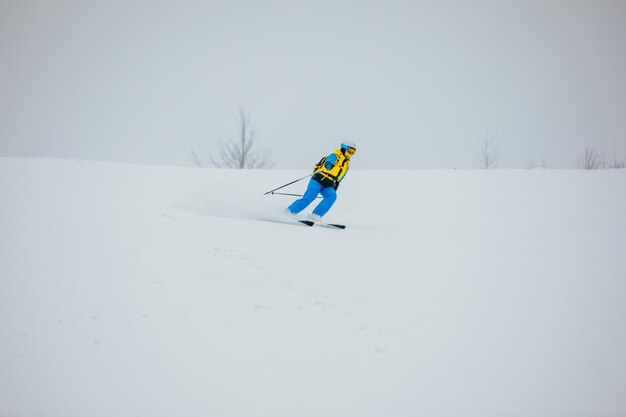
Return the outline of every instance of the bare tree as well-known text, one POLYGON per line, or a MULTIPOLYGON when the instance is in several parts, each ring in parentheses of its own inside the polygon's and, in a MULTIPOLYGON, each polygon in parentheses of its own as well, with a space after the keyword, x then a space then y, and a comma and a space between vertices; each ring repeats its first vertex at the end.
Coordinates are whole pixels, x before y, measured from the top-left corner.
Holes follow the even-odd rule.
POLYGON ((531 160, 527 166, 527 169, 535 169, 537 168, 548 169, 552 167, 546 162, 545 158, 542 158, 542 159, 540 163, 538 163, 533 159, 531 160))
POLYGON ((603 157, 595 147, 589 146, 585 149, 584 158, 578 162, 579 169, 590 170, 600 169, 606 166, 605 165, 603 157))
POLYGON ((220 145, 219 158, 214 158, 211 154, 210 161, 214 166, 221 168, 248 169, 256 169, 271 168, 274 164, 271 154, 267 149, 262 152, 253 149, 257 138, 257 132, 251 127, 250 114, 243 108, 239 108, 239 135, 238 137, 220 145))
POLYGON ((494 141, 488 134, 484 139, 481 148, 479 156, 479 164, 480 168, 485 169, 494 169, 501 155, 500 147, 498 142, 494 141))
POLYGON ((614 162, 609 165, 609 168, 614 169, 621 169, 626 168, 626 162, 625 164, 624 160, 618 160, 616 157, 614 161, 614 162))
POLYGON ((198 167, 202 168, 203 165, 201 161, 198 157, 196 153, 192 147, 191 152, 192 156, 192 160, 198 167))

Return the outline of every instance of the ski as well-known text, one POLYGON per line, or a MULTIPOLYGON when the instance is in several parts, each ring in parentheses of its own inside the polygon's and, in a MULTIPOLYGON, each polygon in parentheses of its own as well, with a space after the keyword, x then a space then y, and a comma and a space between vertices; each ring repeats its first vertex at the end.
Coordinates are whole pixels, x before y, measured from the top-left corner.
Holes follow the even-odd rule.
POLYGON ((314 220, 306 219, 302 219, 297 217, 290 214, 285 213, 286 217, 294 221, 310 227, 316 225, 324 227, 339 229, 345 229, 346 227, 345 225, 332 223, 316 222, 314 220))
POLYGON ((315 225, 330 228, 341 229, 345 229, 346 227, 347 226, 342 224, 326 223, 321 223, 317 222, 319 223, 315 223, 315 225))
POLYGON ((325 223, 315 222, 311 220, 297 219, 292 219, 293 223, 290 222, 290 224, 301 224, 310 227, 315 226, 313 225, 318 226, 336 229, 345 229, 346 225, 341 224, 325 223))

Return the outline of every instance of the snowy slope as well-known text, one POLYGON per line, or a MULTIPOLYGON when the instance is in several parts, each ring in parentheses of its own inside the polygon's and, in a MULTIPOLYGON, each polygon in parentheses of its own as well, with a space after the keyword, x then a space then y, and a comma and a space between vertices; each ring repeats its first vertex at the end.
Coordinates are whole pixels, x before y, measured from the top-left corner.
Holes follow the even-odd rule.
MULTIPOLYGON (((327 220, 348 224, 346 231, 286 224, 280 212, 293 198, 261 195, 264 191, 305 175, 306 171, 239 171, 143 166, 61 160, 0 158, 0 416, 133 416, 297 417, 381 416, 626 416, 626 170, 580 171, 351 171, 327 220)), ((302 192, 305 181, 287 188, 291 192, 302 192)))

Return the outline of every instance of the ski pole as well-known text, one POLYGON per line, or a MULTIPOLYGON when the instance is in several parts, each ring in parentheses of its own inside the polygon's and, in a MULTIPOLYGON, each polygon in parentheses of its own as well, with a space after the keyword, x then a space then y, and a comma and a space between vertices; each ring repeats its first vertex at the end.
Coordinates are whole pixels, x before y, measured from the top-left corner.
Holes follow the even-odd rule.
MULTIPOLYGON (((272 195, 283 195, 288 196, 303 197, 303 195, 301 194, 286 193, 278 192, 271 192, 272 195)), ((321 196, 317 196, 316 198, 322 198, 321 196)))
POLYGON ((262 195, 264 195, 272 193, 273 194, 274 192, 287 186, 293 184, 306 178, 311 177, 314 173, 314 172, 312 173, 307 175, 303 177, 293 181, 281 186, 267 192, 262 195))

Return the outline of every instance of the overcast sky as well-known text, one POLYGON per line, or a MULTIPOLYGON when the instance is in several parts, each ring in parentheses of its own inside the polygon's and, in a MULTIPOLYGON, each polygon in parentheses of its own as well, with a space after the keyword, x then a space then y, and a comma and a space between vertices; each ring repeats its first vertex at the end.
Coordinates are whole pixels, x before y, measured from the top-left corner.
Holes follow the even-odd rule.
POLYGON ((258 133, 258 147, 271 149, 277 168, 310 168, 322 155, 335 149, 343 138, 359 145, 353 168, 475 168, 481 143, 487 136, 500 143, 500 168, 525 168, 533 159, 556 168, 574 168, 587 146, 594 146, 610 160, 626 160, 626 1, 503 1, 399 1, 274 1, 22 0, 0 0, 0 156, 43 156, 191 166, 191 148, 204 160, 219 151, 219 142, 236 137, 238 109, 245 106, 258 133))

